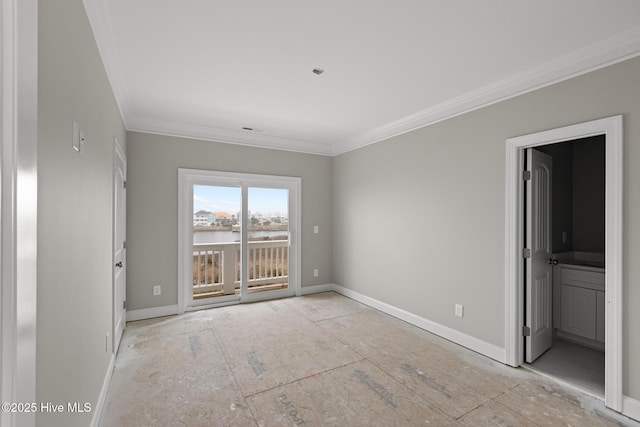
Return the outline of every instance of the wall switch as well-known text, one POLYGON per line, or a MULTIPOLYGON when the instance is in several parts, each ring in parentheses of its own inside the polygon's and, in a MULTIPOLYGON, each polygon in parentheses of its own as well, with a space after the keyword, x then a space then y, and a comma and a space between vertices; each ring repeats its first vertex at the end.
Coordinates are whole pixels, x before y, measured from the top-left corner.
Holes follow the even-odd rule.
POLYGON ((314 234, 318 234, 319 232, 319 226, 316 225, 316 227, 315 225, 313 229, 314 233, 314 234))
POLYGON ((463 316, 463 309, 464 309, 463 305, 459 304, 455 304, 455 315, 458 317, 462 318, 463 316))
POLYGON ((160 285, 156 285, 154 286, 153 287, 153 295, 156 296, 161 295, 161 287, 160 285))
POLYGON ((318 269, 314 269, 313 272, 314 277, 318 277, 319 275, 319 271, 318 269))
POLYGON ((73 121, 72 124, 72 147, 75 151, 80 152, 81 140, 81 132, 79 126, 77 122, 73 121))

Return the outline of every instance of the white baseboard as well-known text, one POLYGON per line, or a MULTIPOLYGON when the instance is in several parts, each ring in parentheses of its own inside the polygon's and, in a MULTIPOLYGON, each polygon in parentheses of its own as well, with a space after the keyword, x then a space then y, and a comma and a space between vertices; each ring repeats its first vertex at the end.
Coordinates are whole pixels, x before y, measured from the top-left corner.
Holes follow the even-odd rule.
MULTIPOLYGON (((178 314, 178 305, 166 305, 168 306, 151 307, 151 308, 127 311, 126 316, 126 320, 127 322, 147 319, 178 314)), ((334 284, 321 284, 323 285, 301 286, 300 295, 305 295, 323 292, 329 292, 334 290, 334 284)), ((194 309, 200 309, 211 308, 219 306, 228 305, 227 304, 213 304, 209 306, 201 306, 194 309)), ((230 304, 237 304, 237 301, 233 300, 230 304)))
POLYGON ((307 295, 317 293, 334 291, 334 284, 320 284, 322 285, 317 285, 305 286, 301 287, 300 294, 301 295, 307 295))
POLYGON ((400 319, 420 328, 435 334, 448 340, 502 363, 506 363, 506 354, 505 349, 487 342, 424 318, 391 305, 377 300, 336 284, 333 284, 332 290, 392 316, 400 319))
MULTIPOLYGON (((500 362, 505 363, 506 358, 505 349, 424 318, 391 305, 380 301, 336 284, 323 284, 302 287, 300 294, 306 295, 323 292, 334 291, 369 306, 421 328, 500 362)), ((127 311, 127 321, 132 321, 178 314, 178 305, 171 305, 144 309, 127 311)))
POLYGON ((99 396, 95 406, 93 409, 93 416, 89 427, 98 427, 100 424, 102 414, 106 400, 107 395, 109 388, 116 359, 116 355, 112 353, 99 396))
POLYGON ((126 312, 126 318, 127 322, 141 320, 178 314, 178 305, 168 305, 166 306, 154 307, 145 309, 133 310, 126 312))
POLYGON ((627 396, 623 396, 622 409, 622 413, 626 416, 638 421, 640 421, 640 400, 633 399, 627 396))

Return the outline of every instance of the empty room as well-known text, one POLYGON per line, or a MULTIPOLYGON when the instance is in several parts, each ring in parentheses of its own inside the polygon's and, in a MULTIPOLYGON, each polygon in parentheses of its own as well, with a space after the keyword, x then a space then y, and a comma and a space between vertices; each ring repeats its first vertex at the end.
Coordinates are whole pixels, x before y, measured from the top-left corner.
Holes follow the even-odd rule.
POLYGON ((1 425, 9 427, 57 426, 484 425, 640 425, 640 230, 640 65, 640 4, 636 0, 363 2, 108 0, 2 0, 1 294, 1 425))

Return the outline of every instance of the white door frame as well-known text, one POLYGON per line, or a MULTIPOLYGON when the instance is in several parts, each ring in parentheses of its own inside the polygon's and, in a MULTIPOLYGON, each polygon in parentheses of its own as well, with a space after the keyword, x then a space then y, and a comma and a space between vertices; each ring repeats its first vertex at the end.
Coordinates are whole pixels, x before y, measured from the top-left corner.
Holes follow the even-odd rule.
MULTIPOLYGON (((290 229, 289 240, 290 244, 289 253, 289 289, 264 292, 248 295, 244 293, 240 296, 225 296, 216 298, 214 302, 198 304, 198 309, 238 303, 255 301, 301 294, 301 282, 300 278, 301 266, 301 178, 295 177, 226 172, 178 168, 178 258, 178 313, 183 313, 188 310, 197 308, 188 306, 189 296, 193 289, 186 285, 190 282, 192 273, 191 264, 191 254, 186 248, 192 248, 193 204, 193 184, 205 183, 212 179, 230 184, 235 184, 242 189, 243 216, 247 210, 246 186, 259 186, 268 187, 270 183, 287 183, 289 188, 289 219, 290 229)), ((246 228, 242 226, 242 241, 246 241, 246 228)), ((243 260, 247 255, 247 248, 243 247, 243 260)), ((243 225, 248 223, 247 218, 243 218, 243 225)), ((246 270, 241 276, 246 277, 246 270)))
MULTIPOLYGON (((121 274, 124 274, 124 282, 122 300, 115 300, 118 294, 117 290, 116 275, 115 270, 112 275, 112 339, 111 348, 113 353, 116 354, 119 347, 119 338, 121 338, 117 332, 118 326, 118 319, 116 313, 126 300, 126 271, 127 267, 126 256, 126 185, 127 163, 126 156, 117 138, 113 137, 113 144, 113 195, 112 242, 113 249, 112 250, 112 268, 115 268, 115 255, 117 238, 116 237, 116 226, 117 214, 116 210, 121 204, 125 212, 122 219, 123 223, 121 225, 125 236, 124 241, 125 242, 122 260, 123 264, 121 274), (118 159, 119 158, 123 165, 123 179, 125 184, 123 191, 123 201, 116 201, 117 193, 115 186, 116 182, 116 170, 118 159)), ((123 325, 123 331, 126 326, 126 305, 125 305, 122 319, 123 325)))
MULTIPOLYGON (((1 100, 0 115, 2 133, 1 140, 0 193, 1 277, 0 300, 1 307, 0 344, 0 397, 2 402, 36 402, 36 377, 37 211, 37 88, 38 0, 2 0, 0 8, 0 96, 1 100)), ((0 412, 0 426, 35 426, 35 413, 16 414, 9 412, 0 412)))
POLYGON ((622 411, 622 296, 623 212, 623 137, 622 116, 618 115, 588 122, 508 139, 506 141, 505 254, 505 348, 506 363, 512 366, 519 366, 523 364, 523 338, 522 334, 523 320, 524 282, 522 250, 524 229, 523 220, 523 151, 527 148, 550 144, 604 134, 606 138, 605 205, 605 296, 606 300, 605 319, 605 406, 618 411, 622 411))

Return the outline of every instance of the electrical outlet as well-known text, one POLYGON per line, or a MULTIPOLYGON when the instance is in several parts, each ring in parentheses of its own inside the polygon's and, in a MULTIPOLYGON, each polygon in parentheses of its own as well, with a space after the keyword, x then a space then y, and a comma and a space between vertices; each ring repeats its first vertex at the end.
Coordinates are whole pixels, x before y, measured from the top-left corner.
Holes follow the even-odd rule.
POLYGON ((462 318, 463 316, 464 306, 460 304, 455 304, 455 315, 458 317, 462 318))
POLYGON ((314 277, 318 277, 319 275, 319 271, 318 269, 314 269, 313 272, 314 277))
POLYGON ((154 285, 153 288, 153 295, 156 296, 161 295, 161 286, 159 285, 154 285))

